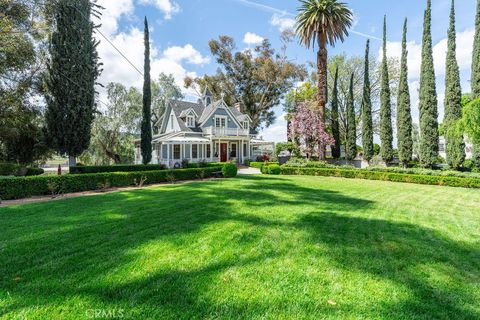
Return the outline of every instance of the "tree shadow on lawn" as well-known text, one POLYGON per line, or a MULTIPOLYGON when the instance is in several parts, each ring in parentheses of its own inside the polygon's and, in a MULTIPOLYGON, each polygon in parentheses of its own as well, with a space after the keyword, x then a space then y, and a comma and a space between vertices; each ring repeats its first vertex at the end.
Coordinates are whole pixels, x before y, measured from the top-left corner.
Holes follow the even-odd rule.
POLYGON ((217 223, 231 221, 237 224, 253 225, 258 229, 280 228, 286 230, 293 228, 309 231, 310 237, 306 240, 312 243, 322 243, 328 246, 326 254, 342 268, 353 268, 365 273, 376 275, 406 286, 413 294, 414 299, 395 305, 378 307, 396 314, 424 318, 431 314, 443 318, 445 314, 467 318, 478 314, 463 307, 462 303, 471 304, 471 296, 460 288, 433 288, 424 277, 429 274, 417 274, 414 267, 427 263, 437 263, 450 267, 460 282, 479 281, 478 265, 474 259, 479 257, 478 248, 468 248, 444 238, 434 231, 407 224, 341 216, 374 205, 371 201, 351 197, 332 191, 303 187, 283 178, 246 177, 231 185, 219 181, 142 190, 48 203, 49 210, 38 213, 46 205, 38 205, 0 209, 0 217, 11 230, 7 238, 2 237, 4 227, 0 227, 0 286, 14 298, 0 314, 5 314, 31 307, 51 306, 53 298, 56 304, 73 297, 81 296, 106 305, 130 305, 155 312, 162 316, 200 318, 224 314, 232 316, 265 310, 275 311, 285 309, 285 304, 255 306, 230 303, 226 306, 205 299, 203 294, 209 290, 211 282, 225 270, 259 263, 288 253, 274 250, 263 250, 257 255, 244 248, 258 241, 258 237, 243 237, 241 243, 231 245, 225 237, 225 245, 234 247, 238 256, 219 262, 212 258, 193 270, 173 270, 160 265, 141 279, 125 279, 112 286, 101 281, 122 267, 134 263, 138 257, 134 250, 153 241, 160 241, 180 250, 191 245, 189 236, 200 234, 204 228, 217 223), (321 213, 293 212, 294 218, 290 220, 275 219, 273 215, 248 214, 249 210, 278 205, 306 205, 318 208, 321 213), (29 219, 35 219, 34 226, 29 226, 29 219))

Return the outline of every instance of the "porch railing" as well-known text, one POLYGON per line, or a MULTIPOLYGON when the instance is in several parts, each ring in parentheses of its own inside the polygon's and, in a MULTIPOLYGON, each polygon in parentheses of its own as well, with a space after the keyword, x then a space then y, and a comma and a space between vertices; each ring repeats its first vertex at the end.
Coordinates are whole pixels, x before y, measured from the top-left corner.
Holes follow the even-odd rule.
POLYGON ((205 134, 211 136, 221 137, 236 136, 247 136, 249 135, 249 131, 245 129, 233 128, 225 128, 209 127, 205 129, 205 134))

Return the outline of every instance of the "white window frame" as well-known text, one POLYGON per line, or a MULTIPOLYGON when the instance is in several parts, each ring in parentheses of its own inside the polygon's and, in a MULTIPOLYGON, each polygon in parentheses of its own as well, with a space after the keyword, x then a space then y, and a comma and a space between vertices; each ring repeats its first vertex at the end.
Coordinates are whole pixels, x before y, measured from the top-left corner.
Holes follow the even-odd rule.
POLYGON ((187 115, 186 119, 186 123, 187 127, 191 128, 195 127, 195 117, 191 115, 187 115))
POLYGON ((219 128, 226 129, 227 127, 227 117, 225 116, 215 116, 214 121, 214 126, 215 128, 219 128), (220 126, 217 126, 217 120, 219 120, 220 126), (223 125, 225 126, 222 126, 222 119, 223 121, 223 125))
POLYGON ((199 149, 198 144, 192 144, 191 147, 191 158, 194 159, 198 159, 199 151, 199 149), (194 157, 194 148, 195 147, 196 154, 194 157))
POLYGON ((249 122, 248 121, 244 121, 243 124, 243 129, 248 130, 249 128, 249 122))

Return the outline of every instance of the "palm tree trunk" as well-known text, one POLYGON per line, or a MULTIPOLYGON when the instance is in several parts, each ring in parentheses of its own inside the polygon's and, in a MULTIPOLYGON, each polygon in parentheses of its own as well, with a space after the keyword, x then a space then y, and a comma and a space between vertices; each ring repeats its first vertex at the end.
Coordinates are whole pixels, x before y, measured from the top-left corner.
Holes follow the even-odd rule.
MULTIPOLYGON (((319 38, 319 50, 317 54, 317 63, 318 87, 317 98, 319 110, 321 114, 321 120, 325 126, 326 108, 327 82, 327 66, 328 54, 326 46, 326 41, 321 41, 319 38)), ((319 160, 325 160, 326 154, 325 149, 325 145, 319 145, 319 160)))

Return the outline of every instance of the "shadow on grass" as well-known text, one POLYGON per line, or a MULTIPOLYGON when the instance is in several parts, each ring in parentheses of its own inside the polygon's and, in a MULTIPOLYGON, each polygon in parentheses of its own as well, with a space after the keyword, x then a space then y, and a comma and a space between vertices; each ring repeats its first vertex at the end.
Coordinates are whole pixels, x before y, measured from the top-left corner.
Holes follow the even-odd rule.
POLYGON ((393 305, 378 305, 380 311, 406 318, 475 318, 479 314, 465 306, 473 304, 473 295, 462 288, 461 283, 471 283, 479 280, 480 258, 478 248, 465 246, 446 239, 436 232, 413 225, 353 217, 344 214, 371 207, 375 204, 365 199, 350 197, 338 192, 300 186, 288 178, 249 176, 237 180, 180 185, 157 189, 149 189, 21 207, 0 209, 0 217, 5 223, 0 226, 0 285, 15 299, 0 311, 0 316, 27 308, 47 306, 72 297, 81 296, 105 305, 128 305, 139 306, 138 315, 142 315, 142 308, 163 317, 180 318, 200 318, 224 316, 262 316, 254 312, 278 311, 286 308, 285 303, 273 304, 244 305, 231 301, 222 306, 203 298, 203 293, 209 290, 210 283, 222 272, 231 268, 257 264, 286 254, 286 252, 262 250, 259 254, 244 250, 242 246, 253 245, 259 240, 257 236, 243 237, 238 249, 242 254, 242 258, 234 257, 219 261, 211 260, 192 270, 174 270, 160 267, 139 279, 125 279, 112 286, 103 284, 101 280, 113 273, 120 267, 134 263, 138 257, 131 252, 153 241, 164 241, 180 248, 190 246, 188 235, 200 234, 205 227, 223 222, 250 224, 256 228, 282 228, 287 231, 294 228, 308 232, 307 242, 325 244, 328 248, 325 253, 340 268, 353 269, 389 280, 406 287, 412 294, 412 299, 393 305), (419 267, 437 265, 454 274, 458 287, 434 286, 425 278, 428 272, 420 272, 419 267), (283 219, 270 215, 259 215, 258 210, 280 205, 291 207, 290 217, 283 219), (319 209, 314 212, 304 212, 299 208, 303 204, 319 209), (257 214, 249 214, 249 210, 256 210, 257 214))

